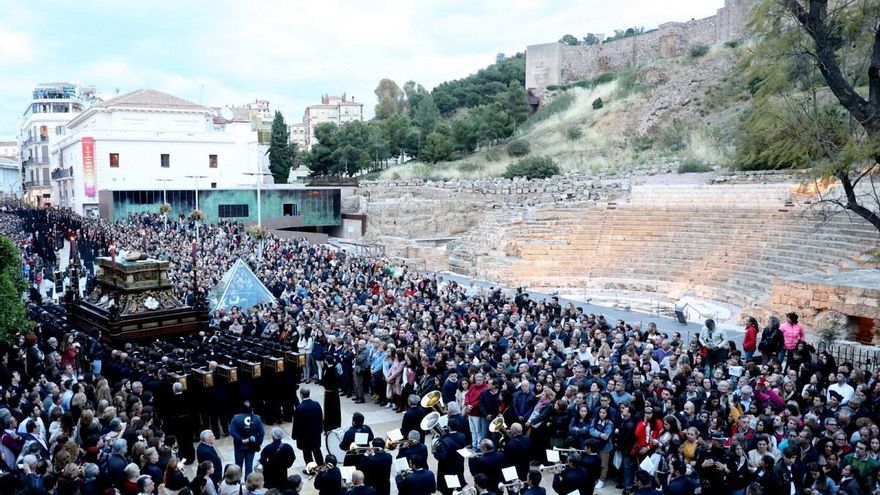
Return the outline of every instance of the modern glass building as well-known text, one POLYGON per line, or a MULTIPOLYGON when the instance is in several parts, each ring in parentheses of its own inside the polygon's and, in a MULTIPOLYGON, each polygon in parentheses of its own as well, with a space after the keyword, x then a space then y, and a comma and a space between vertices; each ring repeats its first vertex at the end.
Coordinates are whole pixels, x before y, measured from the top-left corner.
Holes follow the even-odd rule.
POLYGON ((297 227, 317 228, 338 226, 342 224, 341 207, 341 192, 339 188, 292 188, 288 186, 275 187, 260 190, 260 208, 258 213, 256 189, 224 189, 190 190, 133 190, 99 191, 101 217, 111 221, 124 220, 130 213, 153 212, 158 213, 160 205, 164 203, 171 205, 169 216, 187 215, 196 208, 196 194, 198 194, 198 207, 205 213, 207 222, 215 222, 219 220, 230 220, 256 224, 259 214, 264 225, 269 224, 276 228, 297 227))

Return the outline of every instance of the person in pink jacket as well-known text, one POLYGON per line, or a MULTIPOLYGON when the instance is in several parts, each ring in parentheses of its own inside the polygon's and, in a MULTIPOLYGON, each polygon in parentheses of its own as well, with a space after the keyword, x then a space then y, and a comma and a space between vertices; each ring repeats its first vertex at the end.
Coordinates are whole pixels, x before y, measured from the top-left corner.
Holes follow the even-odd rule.
POLYGON ((783 336, 783 347, 788 356, 796 347, 798 342, 805 340, 804 328, 798 322, 798 314, 791 312, 786 315, 788 321, 780 326, 783 336))

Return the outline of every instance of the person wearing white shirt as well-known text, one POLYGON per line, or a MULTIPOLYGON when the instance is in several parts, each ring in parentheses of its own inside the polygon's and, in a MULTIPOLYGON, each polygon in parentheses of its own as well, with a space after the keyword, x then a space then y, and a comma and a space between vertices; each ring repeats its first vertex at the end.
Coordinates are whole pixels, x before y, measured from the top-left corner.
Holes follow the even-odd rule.
POLYGON ((854 395, 854 388, 846 382, 846 374, 842 373, 837 373, 837 382, 829 386, 827 390, 826 397, 830 400, 832 390, 833 391, 839 394, 842 398, 840 405, 846 405, 854 395))

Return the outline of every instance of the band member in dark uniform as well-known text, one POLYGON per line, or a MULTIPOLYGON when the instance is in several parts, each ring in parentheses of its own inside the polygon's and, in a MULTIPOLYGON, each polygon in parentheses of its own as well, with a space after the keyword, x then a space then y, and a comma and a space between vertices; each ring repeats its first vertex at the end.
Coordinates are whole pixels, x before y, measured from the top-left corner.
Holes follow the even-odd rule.
POLYGON ((427 465, 426 458, 416 454, 409 458, 410 464, 413 469, 411 472, 401 473, 396 476, 396 482, 399 495, 432 495, 436 490, 436 481, 433 473, 427 469, 427 465))
MULTIPOLYGON (((448 428, 449 432, 442 437, 437 445, 434 455, 438 462, 438 478, 437 482, 439 491, 445 495, 451 495, 454 489, 447 486, 445 475, 451 475, 458 476, 460 485, 465 486, 464 473, 464 459, 457 451, 468 446, 470 442, 466 438, 463 433, 459 432, 459 421, 455 418, 449 418, 448 428)), ((528 457, 524 460, 528 463, 528 457)))
MULTIPOLYGON (((340 444, 340 450, 347 451, 354 446, 355 435, 359 433, 364 433, 368 435, 368 443, 375 439, 372 430, 369 426, 364 424, 364 416, 359 412, 355 412, 352 416, 352 426, 346 431, 340 444)), ((362 454, 361 452, 353 454, 346 454, 343 466, 356 466, 362 454)))
POLYGON ((522 426, 518 423, 513 423, 510 427, 510 432, 511 436, 505 447, 504 452, 508 466, 512 465, 516 467, 518 478, 523 481, 526 481, 530 467, 530 463, 529 452, 531 448, 531 439, 523 434, 522 426))
POLYGON ((420 434, 419 441, 424 442, 425 433, 420 429, 420 423, 427 413, 420 405, 420 400, 418 396, 413 394, 409 396, 407 400, 409 407, 404 414, 401 426, 401 431, 404 436, 408 437, 409 432, 416 431, 420 434))
POLYGON ((390 489, 391 468, 393 460, 391 454, 384 450, 385 443, 382 438, 374 438, 371 444, 376 450, 366 452, 361 458, 358 464, 358 470, 362 471, 365 479, 364 483, 376 489, 378 495, 390 495, 390 489))
POLYGON ((564 471, 554 475, 552 487, 556 493, 563 494, 567 494, 577 489, 580 495, 587 495, 593 491, 593 487, 587 487, 588 477, 587 472, 581 466, 581 455, 572 452, 567 459, 567 465, 564 471))
POLYGON ((480 443, 480 450, 483 456, 477 457, 471 457, 469 460, 470 473, 475 476, 476 474, 483 473, 489 478, 490 486, 496 486, 503 481, 502 469, 508 465, 504 453, 495 450, 494 443, 488 439, 483 439, 480 443))
POLYGON ((326 458, 326 464, 329 464, 331 467, 318 473, 315 478, 314 485, 315 489, 318 490, 319 495, 341 495, 342 491, 342 478, 341 473, 337 465, 337 458, 332 454, 328 454, 326 458))
POLYGON ((408 445, 399 447, 396 458, 410 458, 414 455, 419 455, 427 459, 428 451, 427 446, 423 443, 421 443, 419 432, 413 430, 408 435, 407 440, 404 441, 410 445, 408 445))
POLYGON ((293 437, 297 442, 297 447, 303 451, 304 460, 308 463, 313 461, 323 465, 324 459, 321 450, 321 439, 323 416, 321 406, 316 402, 310 399, 310 389, 301 387, 300 392, 302 400, 300 406, 294 411, 294 419, 292 427, 293 437))
POLYGON ((352 473, 352 487, 345 491, 345 495, 377 495, 377 491, 372 487, 364 484, 364 474, 360 471, 357 470, 352 473))

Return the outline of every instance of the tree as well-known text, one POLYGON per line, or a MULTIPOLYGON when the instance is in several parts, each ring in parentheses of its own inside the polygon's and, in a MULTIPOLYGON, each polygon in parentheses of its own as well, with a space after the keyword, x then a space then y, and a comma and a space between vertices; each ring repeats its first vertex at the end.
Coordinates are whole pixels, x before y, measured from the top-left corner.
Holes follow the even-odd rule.
POLYGON ((451 137, 442 129, 438 125, 438 129, 427 135, 421 155, 424 160, 433 163, 448 160, 451 156, 454 149, 454 144, 451 137))
POLYGON ((566 45, 572 46, 576 46, 580 44, 580 41, 574 36, 570 34, 566 34, 560 38, 559 42, 566 45))
POLYGON ((588 46, 596 45, 600 43, 601 41, 595 34, 591 33, 588 34, 588 35, 583 38, 582 44, 588 46))
POLYGON ((400 112, 411 116, 415 110, 422 98, 423 98, 430 93, 421 85, 413 81, 407 81, 404 85, 403 90, 405 98, 405 111, 400 112))
POLYGON ((527 93, 524 86, 516 81, 510 81, 506 92, 500 94, 496 97, 496 101, 503 109, 507 114, 514 126, 518 125, 526 121, 530 113, 530 109, 527 98, 527 93))
POLYGON ((289 142, 289 133, 288 128, 281 113, 277 110, 273 120, 270 145, 268 151, 270 166, 270 171, 273 175, 274 183, 287 183, 290 171, 293 164, 295 151, 289 142))
POLYGON ((400 112, 401 110, 404 94, 395 81, 384 77, 379 83, 377 87, 374 91, 377 97, 377 104, 375 108, 375 115, 377 119, 382 120, 400 112))
POLYGON ((27 288, 26 283, 20 274, 21 260, 20 252, 11 239, 0 235, 0 343, 11 344, 17 335, 26 331, 32 326, 27 317, 25 307, 22 302, 22 294, 27 288))
POLYGON ((411 124, 410 118, 405 114, 397 114, 380 122, 382 128, 386 139, 389 144, 390 152, 390 156, 400 156, 404 151, 404 139, 411 124))
POLYGON ((413 118, 413 122, 421 128, 422 132, 426 134, 432 130, 437 122, 440 118, 440 113, 434 102, 433 98, 430 94, 426 94, 418 103, 414 111, 413 118))
POLYGON ((328 175, 336 172, 337 168, 334 153, 338 144, 338 129, 336 125, 332 123, 321 123, 316 126, 314 132, 317 143, 313 145, 311 151, 305 155, 303 159, 304 163, 309 170, 312 176, 328 175))
POLYGON ((423 141, 423 134, 419 127, 415 126, 410 126, 405 132, 402 143, 402 147, 405 153, 411 157, 416 158, 420 155, 423 141))
POLYGON ((838 182, 840 194, 821 197, 822 202, 858 215, 880 230, 880 200, 875 183, 880 167, 880 3, 875 0, 853 0, 829 5, 828 0, 766 0, 753 13, 752 28, 764 38, 752 61, 765 60, 756 64, 756 77, 762 80, 756 94, 756 102, 781 110, 773 121, 788 139, 786 146, 776 148, 775 159, 800 160, 811 168, 816 179, 830 179, 838 182))
POLYGON ((376 167, 379 167, 382 162, 391 157, 389 141, 382 126, 376 122, 368 124, 369 137, 366 146, 366 151, 376 167))

